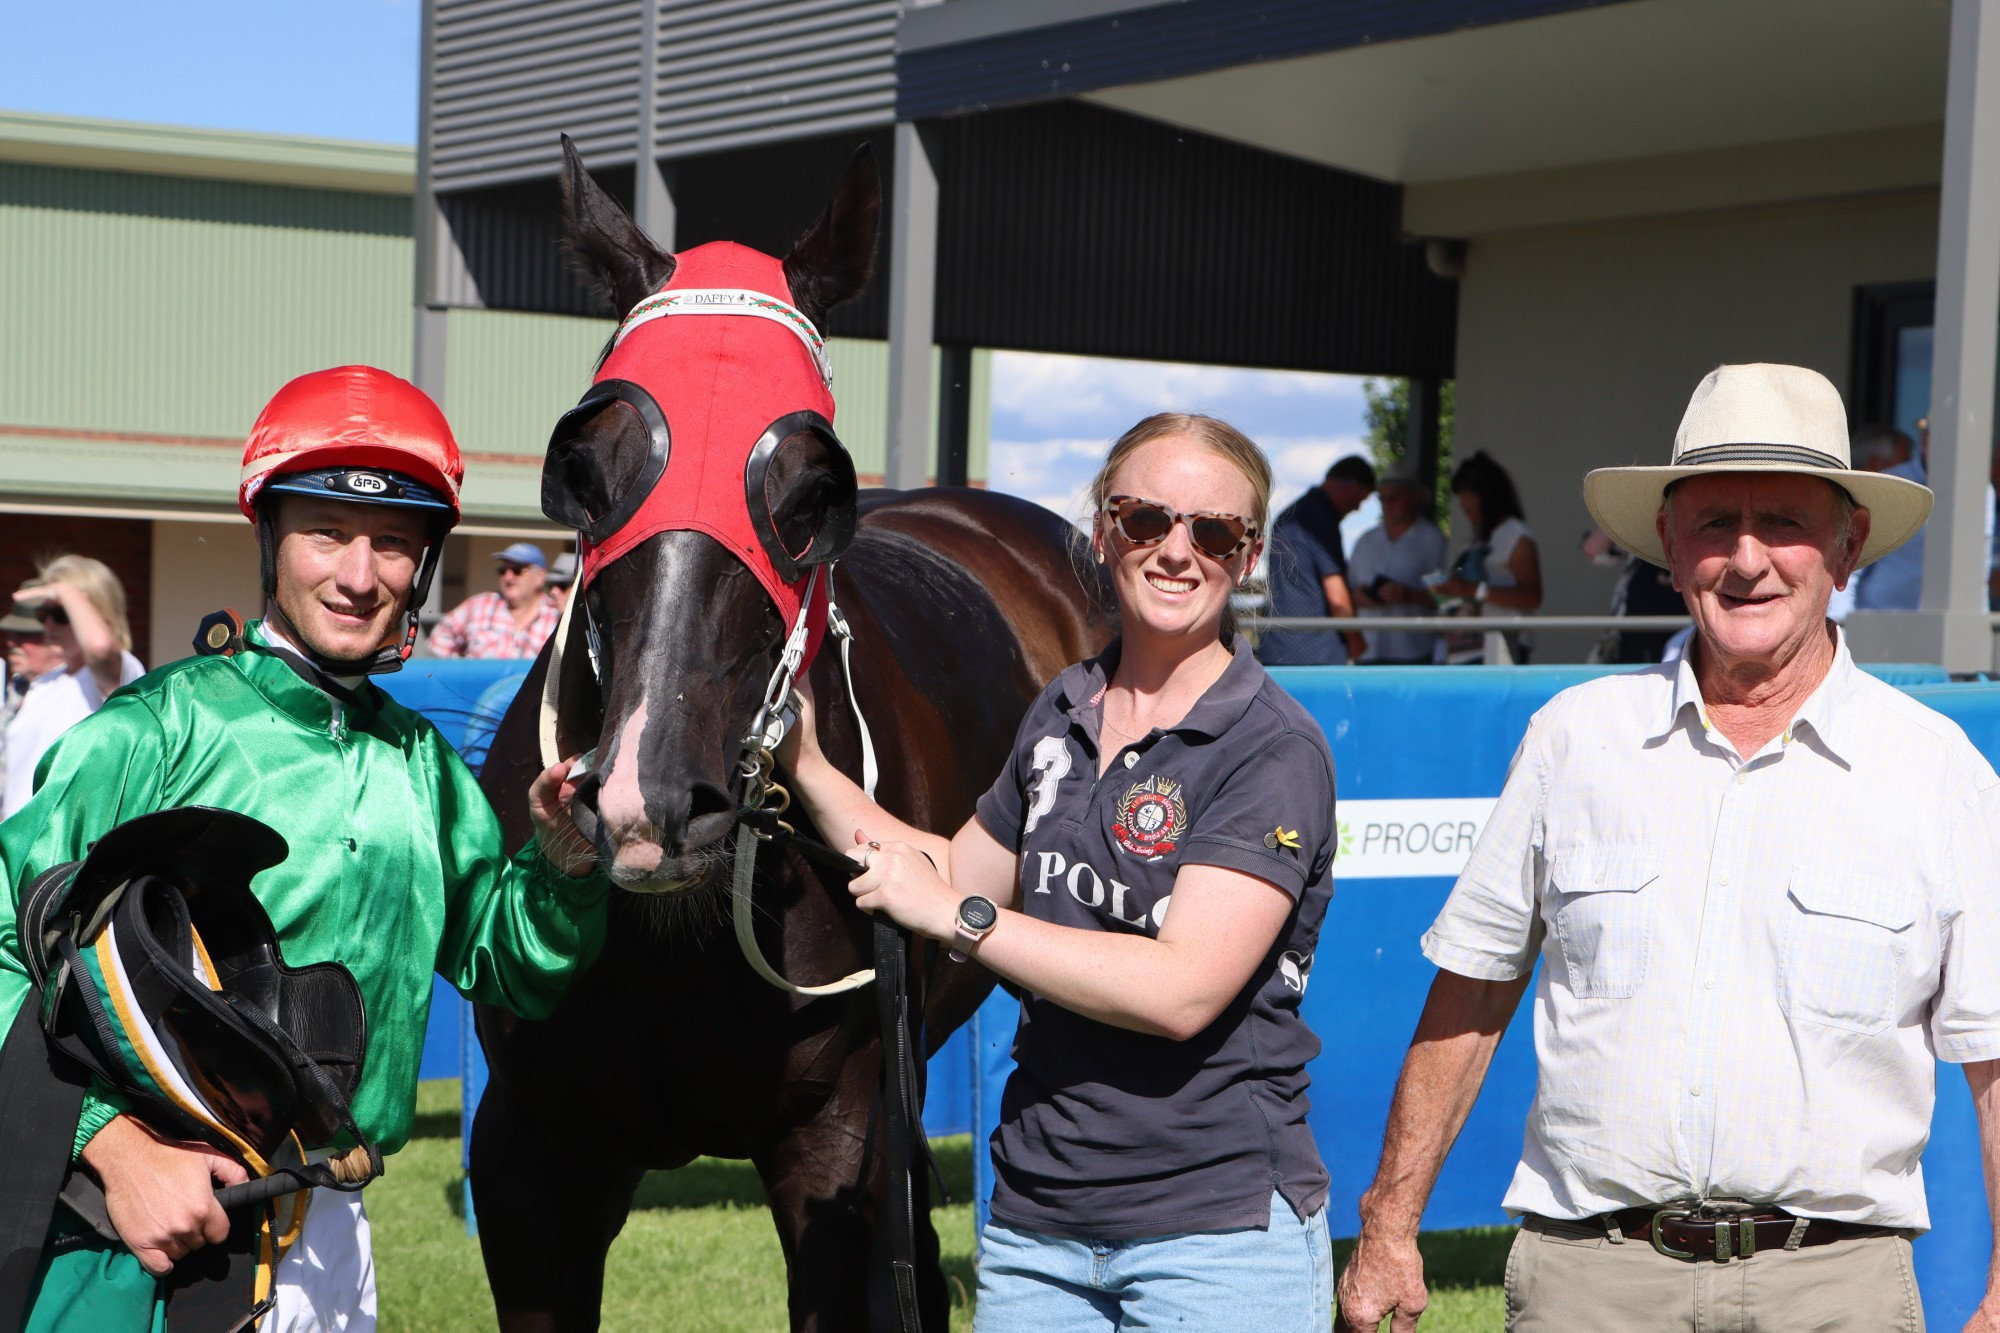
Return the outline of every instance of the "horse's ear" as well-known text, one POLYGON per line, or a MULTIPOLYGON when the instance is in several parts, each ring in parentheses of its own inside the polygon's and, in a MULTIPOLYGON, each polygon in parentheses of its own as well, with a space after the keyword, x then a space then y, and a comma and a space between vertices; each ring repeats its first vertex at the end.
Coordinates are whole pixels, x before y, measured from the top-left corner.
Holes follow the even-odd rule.
POLYGON ((872 277, 881 205, 880 174, 871 148, 865 143, 857 149, 827 208, 785 256, 783 267, 797 306, 817 325, 832 308, 860 294, 872 277))
POLYGON ((565 160, 561 183, 566 249, 578 274, 604 296, 621 319, 633 306, 665 285, 674 272, 675 260, 646 237, 618 202, 602 189, 586 169, 572 139, 566 134, 560 136, 565 160))

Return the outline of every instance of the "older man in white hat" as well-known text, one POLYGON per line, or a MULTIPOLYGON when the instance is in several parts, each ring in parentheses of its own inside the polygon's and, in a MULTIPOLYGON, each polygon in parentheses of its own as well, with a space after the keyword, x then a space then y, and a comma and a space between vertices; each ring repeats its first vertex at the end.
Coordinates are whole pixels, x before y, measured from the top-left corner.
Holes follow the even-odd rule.
MULTIPOLYGON (((1494 814, 1422 948, 1439 969, 1402 1074, 1356 1252, 1338 1287, 1343 1314, 1355 1327, 1411 1329, 1427 1298, 1414 1239, 1427 1195, 1539 957, 1534 1013, 1539 1085, 1505 1206, 1524 1220, 1506 1270, 1509 1330, 1897 1330, 1923 1327, 1908 1242, 1929 1223, 1919 1161, 1931 1123, 1937 1057, 1966 1066, 1989 1159, 2000 1149, 2000 778, 1953 723, 1856 669, 1826 605, 1856 569, 1910 539, 1929 515, 1931 492, 1906 480, 1850 468, 1843 403, 1827 379, 1799 366, 1721 366, 1696 388, 1668 465, 1593 471, 1584 489, 1593 517, 1622 547, 1671 570, 1698 630, 1686 660, 1597 680, 1561 693, 1531 721, 1494 814)), ((2000 1299, 1990 1295, 1968 1328, 2000 1329, 2000 1299)))

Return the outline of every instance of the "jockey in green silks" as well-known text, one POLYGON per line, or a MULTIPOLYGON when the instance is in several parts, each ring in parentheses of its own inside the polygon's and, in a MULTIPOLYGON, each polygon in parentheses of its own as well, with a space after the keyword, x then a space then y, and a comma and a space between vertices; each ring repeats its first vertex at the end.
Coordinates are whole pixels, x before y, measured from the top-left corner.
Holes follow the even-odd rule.
MULTIPOLYGON (((266 616, 240 628, 211 617, 203 655, 170 664, 119 691, 44 756, 34 799, 0 829, 0 1019, 12 1057, 35 1005, 14 918, 17 897, 42 870, 80 858, 110 828, 150 811, 203 804, 255 817, 283 836, 290 855, 251 881, 289 964, 340 963, 354 976, 365 1009, 368 1049, 350 1109, 361 1136, 391 1154, 408 1139, 434 970, 471 999, 534 1017, 548 1014, 602 946, 608 886, 569 817, 568 760, 543 771, 528 795, 537 836, 510 857, 497 818, 469 771, 431 725, 367 681, 406 659, 445 534, 456 522, 463 465, 445 418, 420 390, 387 372, 354 365, 303 376, 283 387, 259 416, 245 453, 238 503, 258 532, 266 616)), ((212 1192, 245 1177, 242 1165, 206 1146, 166 1140, 128 1113, 116 1090, 93 1076, 58 1150, 101 1183, 115 1245, 58 1205, 43 1242, 0 1254, 0 1296, 25 1294, 25 1315, 0 1308, 0 1329, 175 1330, 175 1266, 229 1236, 231 1222, 212 1192)), ((301 1227, 258 1293, 261 1330, 374 1327, 375 1293, 362 1195, 314 1190, 301 1227)))

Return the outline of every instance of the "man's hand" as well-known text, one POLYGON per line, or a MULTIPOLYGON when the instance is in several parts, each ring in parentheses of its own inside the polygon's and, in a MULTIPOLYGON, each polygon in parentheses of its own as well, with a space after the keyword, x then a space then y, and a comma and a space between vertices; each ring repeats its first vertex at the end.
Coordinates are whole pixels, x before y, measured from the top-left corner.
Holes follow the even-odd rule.
POLYGON ((214 1198, 215 1186, 243 1183, 249 1176, 244 1166, 207 1145, 163 1139, 132 1118, 121 1114, 102 1128, 85 1146, 81 1158, 103 1185, 108 1215, 116 1231, 146 1271, 157 1276, 169 1273, 175 1263, 195 1249, 226 1240, 230 1227, 228 1216, 214 1198))
POLYGON ((576 758, 560 761, 546 769, 531 784, 528 795, 529 807, 540 851, 547 860, 565 875, 579 877, 591 871, 597 863, 596 850, 575 827, 571 814, 576 785, 568 779, 576 758))
POLYGON ((1964 1333, 2000 1333, 2000 1293, 1989 1289, 1988 1294, 1964 1326, 1964 1333))
POLYGON ((1364 1225, 1352 1257, 1342 1272, 1337 1287, 1337 1306, 1341 1319, 1354 1330, 1374 1333, 1383 1318, 1392 1316, 1391 1333, 1411 1333, 1428 1303, 1422 1260, 1413 1235, 1392 1236, 1364 1225))

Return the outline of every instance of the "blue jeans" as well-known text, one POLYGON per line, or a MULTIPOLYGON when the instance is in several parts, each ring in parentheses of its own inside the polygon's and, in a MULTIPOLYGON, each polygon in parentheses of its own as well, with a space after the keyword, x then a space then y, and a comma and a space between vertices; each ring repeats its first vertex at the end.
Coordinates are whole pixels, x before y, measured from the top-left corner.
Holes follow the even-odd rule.
POLYGON ((980 1248, 974 1333, 1045 1333, 1049 1330, 1254 1329, 1261 1333, 1326 1333, 1332 1322, 1333 1274, 1325 1207, 1301 1223, 1285 1199, 1273 1192, 1269 1229, 1182 1233, 1128 1240, 1087 1240, 1016 1231, 995 1220, 984 1228, 980 1248))

